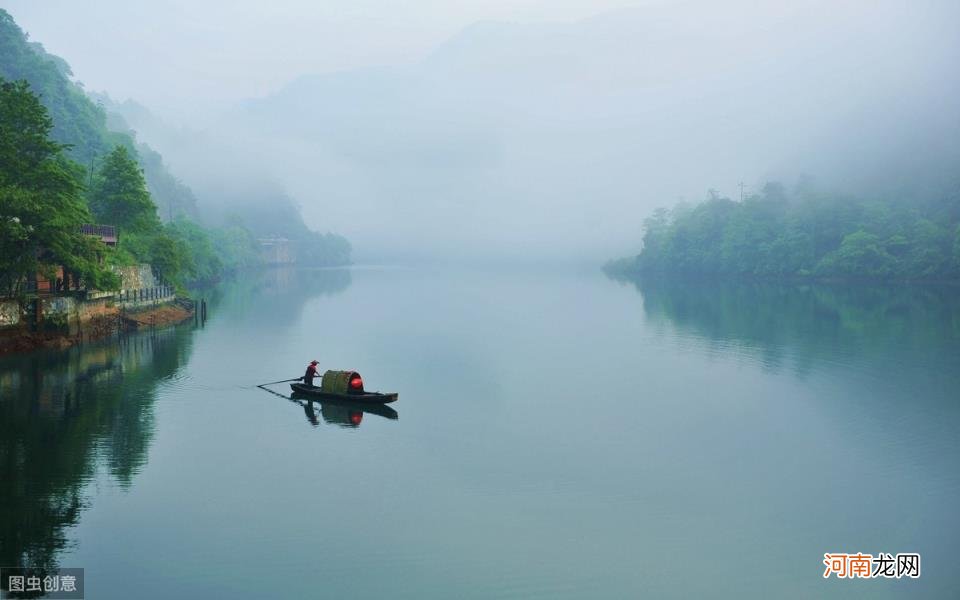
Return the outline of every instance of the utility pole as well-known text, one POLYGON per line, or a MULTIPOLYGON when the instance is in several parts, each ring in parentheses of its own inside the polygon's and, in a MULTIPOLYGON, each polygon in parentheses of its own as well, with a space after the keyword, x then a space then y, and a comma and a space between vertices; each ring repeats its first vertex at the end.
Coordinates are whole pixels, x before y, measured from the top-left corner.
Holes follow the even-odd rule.
POLYGON ((742 203, 744 199, 744 189, 745 185, 743 181, 740 181, 738 185, 740 190, 740 202, 742 203))

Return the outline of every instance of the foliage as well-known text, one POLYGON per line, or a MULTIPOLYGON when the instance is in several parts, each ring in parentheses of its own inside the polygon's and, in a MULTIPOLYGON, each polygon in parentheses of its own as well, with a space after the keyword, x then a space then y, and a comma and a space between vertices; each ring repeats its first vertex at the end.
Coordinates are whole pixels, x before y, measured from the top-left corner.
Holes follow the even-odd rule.
POLYGON ((57 56, 47 53, 41 44, 28 41, 27 37, 6 11, 0 8, 0 76, 12 80, 27 80, 50 112, 54 126, 50 137, 66 146, 66 155, 84 166, 89 172, 117 145, 124 145, 140 162, 151 194, 159 206, 164 217, 171 218, 183 214, 196 217, 196 200, 191 190, 170 174, 158 153, 145 144, 137 144, 134 133, 121 120, 116 124, 115 117, 104 110, 103 102, 110 99, 95 95, 93 101, 80 84, 71 81, 72 72, 66 61, 57 56))
POLYGON ((160 224, 157 214, 157 209, 147 189, 143 173, 131 153, 123 146, 117 146, 108 154, 99 170, 89 193, 89 204, 96 218, 101 222, 111 224, 121 228, 121 232, 141 233, 156 230, 160 224))
POLYGON ((209 282, 218 279, 223 270, 223 264, 213 247, 210 235, 207 230, 186 219, 179 219, 165 225, 165 234, 172 240, 179 244, 189 253, 191 260, 187 270, 193 280, 199 282, 209 282))
POLYGON ((351 246, 348 240, 336 234, 314 232, 306 225, 295 201, 280 189, 268 186, 267 189, 256 189, 251 191, 251 195, 232 198, 234 214, 228 220, 232 225, 246 224, 255 236, 265 238, 281 237, 291 240, 297 263, 314 266, 340 266, 350 264, 351 246))
POLYGON ((185 281, 195 277, 197 270, 191 250, 187 243, 183 240, 165 232, 155 236, 150 240, 149 255, 145 257, 150 263, 157 276, 161 279, 182 288, 185 281))
POLYGON ((48 54, 40 44, 28 42, 27 37, 6 11, 0 9, 0 76, 10 80, 26 80, 47 108, 53 123, 51 138, 69 147, 68 156, 86 166, 97 156, 102 156, 120 142, 132 147, 132 141, 128 135, 112 133, 105 127, 106 116, 103 109, 89 100, 81 87, 68 79, 72 74, 66 62, 61 58, 48 54))
POLYGON ((53 265, 61 265, 83 278, 90 285, 104 289, 114 288, 119 284, 114 275, 100 265, 106 248, 80 233, 79 226, 91 218, 81 196, 80 169, 62 156, 63 146, 49 139, 52 121, 46 110, 24 81, 8 82, 0 78, 0 251, 0 286, 9 293, 19 293, 25 277, 38 272, 49 271, 53 265))
POLYGON ((694 208, 681 207, 670 212, 660 208, 644 223, 643 251, 635 257, 609 263, 607 269, 622 272, 643 272, 772 278, 800 278, 894 280, 960 280, 960 190, 937 198, 910 202, 887 199, 866 200, 818 193, 807 183, 790 194, 778 183, 768 183, 761 192, 738 202, 713 195, 694 208))
POLYGON ((162 226, 142 172, 134 158, 125 146, 117 146, 106 158, 97 173, 89 194, 90 204, 99 220, 121 227, 121 249, 117 259, 120 263, 149 262, 157 276, 181 289, 190 284, 218 281, 226 269, 243 268, 259 264, 259 256, 255 241, 249 231, 237 226, 219 230, 210 230, 182 216, 162 226))
POLYGON ((236 224, 220 228, 205 228, 188 219, 182 217, 157 229, 144 233, 134 233, 123 236, 117 260, 118 264, 151 263, 157 276, 181 289, 188 285, 208 283, 220 280, 224 274, 261 266, 261 259, 259 246, 248 229, 236 224))
POLYGON ((323 234, 311 231, 306 234, 298 241, 297 256, 298 263, 314 266, 338 266, 350 264, 351 244, 344 237, 331 233, 323 234))
POLYGON ((197 218, 197 201, 193 191, 170 173, 167 169, 160 154, 146 144, 138 144, 136 149, 140 159, 149 192, 157 204, 158 212, 162 220, 170 221, 179 217, 197 218))
POLYGON ((0 8, 0 78, 24 80, 2 108, 9 130, 3 130, 1 162, 7 178, 0 178, 0 287, 18 286, 25 273, 51 272, 58 263, 82 276, 90 288, 115 289, 120 281, 103 265, 125 265, 150 261, 159 275, 177 286, 219 279, 225 272, 262 265, 261 250, 255 238, 278 235, 291 239, 301 260, 310 264, 329 265, 349 263, 350 244, 335 234, 317 234, 306 227, 295 203, 281 192, 277 197, 260 192, 249 195, 251 210, 243 216, 255 234, 237 219, 220 228, 205 228, 186 219, 197 217, 197 203, 192 191, 169 173, 160 155, 144 144, 139 144, 122 118, 104 112, 105 96, 90 98, 79 82, 73 82, 69 64, 29 40, 7 12, 0 8), (114 250, 76 231, 78 224, 95 220, 120 227, 120 246, 114 250), (29 129, 20 121, 41 108, 44 115, 29 129), (22 93, 28 85, 34 94, 28 102, 22 93), (86 183, 86 204, 80 197, 86 183), (161 227, 161 216, 171 222, 161 227))
POLYGON ((253 235, 250 231, 238 223, 232 223, 220 228, 215 228, 208 230, 210 235, 211 243, 218 258, 226 271, 231 272, 256 267, 260 265, 262 261, 260 247, 253 235))

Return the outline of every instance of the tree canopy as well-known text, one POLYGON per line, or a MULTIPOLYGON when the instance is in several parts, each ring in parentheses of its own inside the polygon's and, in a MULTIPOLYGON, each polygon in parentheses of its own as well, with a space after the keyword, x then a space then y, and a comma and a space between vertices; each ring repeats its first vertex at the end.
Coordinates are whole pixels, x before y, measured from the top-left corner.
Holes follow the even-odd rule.
POLYGON ((105 157, 91 188, 89 198, 90 206, 99 221, 107 224, 111 224, 136 233, 156 230, 160 224, 157 214, 157 208, 150 195, 141 169, 125 146, 116 147, 105 157))
POLYGON ((69 146, 69 157, 85 165, 95 156, 104 154, 117 143, 131 143, 129 136, 109 132, 105 126, 106 116, 103 109, 89 100, 82 89, 69 79, 72 73, 68 64, 61 58, 48 54, 40 43, 28 41, 27 37, 7 12, 0 8, 0 76, 12 81, 26 80, 35 94, 40 96, 52 120, 51 138, 69 146))
POLYGON ((197 200, 190 188, 169 173, 161 155, 139 142, 119 114, 108 114, 103 106, 112 104, 106 95, 91 97, 73 77, 68 63, 29 39, 6 11, 0 8, 0 82, 2 86, 0 125, 0 294, 18 294, 26 277, 36 272, 51 274, 57 264, 84 278, 89 288, 114 289, 119 283, 108 265, 150 262, 161 277, 181 288, 188 284, 219 279, 227 271, 262 265, 260 248, 251 229, 265 236, 273 235, 275 225, 298 243, 303 258, 315 264, 348 264, 350 244, 338 235, 313 233, 305 225, 292 200, 256 194, 251 201, 264 208, 218 228, 199 224, 197 200), (79 233, 79 224, 95 221, 120 227, 120 245, 114 249, 79 233))
POLYGON ((790 193, 779 183, 767 183, 760 192, 738 202, 712 194, 707 200, 693 207, 681 205, 670 211, 659 209, 644 222, 643 248, 639 255, 611 263, 609 267, 618 271, 635 272, 786 278, 901 280, 960 280, 960 187, 926 200, 901 201, 895 198, 855 198, 815 191, 808 183, 790 193))
POLYGON ((80 225, 91 220, 82 196, 79 176, 82 170, 63 156, 64 146, 50 139, 52 121, 47 111, 25 81, 9 82, 0 77, 0 286, 9 293, 19 293, 25 278, 32 274, 51 270, 56 265, 61 265, 85 279, 93 286, 105 289, 116 287, 117 279, 99 264, 105 249, 97 242, 80 233, 80 225))

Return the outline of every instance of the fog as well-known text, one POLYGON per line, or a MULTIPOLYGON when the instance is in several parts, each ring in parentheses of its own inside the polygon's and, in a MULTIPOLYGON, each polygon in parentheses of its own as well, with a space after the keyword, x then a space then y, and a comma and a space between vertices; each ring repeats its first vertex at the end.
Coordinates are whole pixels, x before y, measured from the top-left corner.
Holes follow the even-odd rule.
POLYGON ((308 226, 348 236, 357 262, 487 259, 599 261, 638 250, 643 219, 654 207, 701 199, 709 188, 734 198, 774 178, 790 184, 802 175, 814 176, 819 185, 858 194, 934 195, 956 183, 960 168, 960 2, 644 2, 388 2, 223 2, 77 3, 22 0, 4 4, 30 36, 69 61, 78 80, 122 103, 117 108, 142 139, 161 151, 175 174, 194 189, 209 219, 233 203, 268 201, 269 191, 283 189, 299 203, 308 226))

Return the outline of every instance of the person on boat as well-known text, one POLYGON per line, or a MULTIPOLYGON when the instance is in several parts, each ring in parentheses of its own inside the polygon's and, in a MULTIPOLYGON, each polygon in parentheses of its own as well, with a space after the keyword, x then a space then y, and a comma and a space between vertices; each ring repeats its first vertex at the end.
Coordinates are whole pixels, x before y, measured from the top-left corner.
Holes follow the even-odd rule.
POLYGON ((318 372, 317 368, 318 360, 313 360, 307 367, 303 380, 306 385, 313 388, 313 382, 314 378, 318 376, 318 372))

